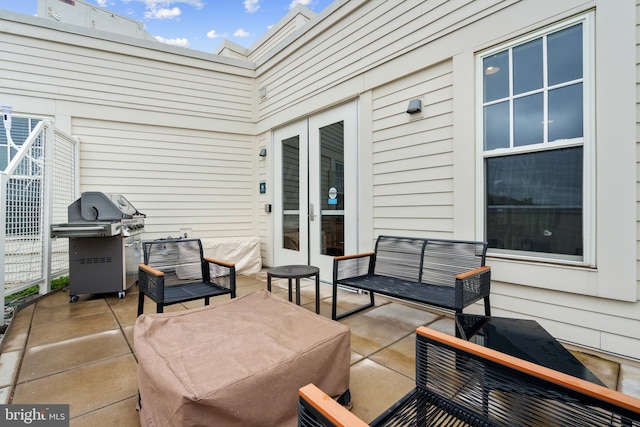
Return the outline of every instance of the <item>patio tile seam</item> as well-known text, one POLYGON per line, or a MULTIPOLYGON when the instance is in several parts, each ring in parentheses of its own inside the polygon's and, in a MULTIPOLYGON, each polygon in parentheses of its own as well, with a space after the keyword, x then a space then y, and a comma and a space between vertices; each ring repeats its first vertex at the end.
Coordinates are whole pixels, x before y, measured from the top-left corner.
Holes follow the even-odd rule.
POLYGON ((80 418, 81 417, 85 417, 89 415, 98 411, 106 409, 114 405, 125 402, 130 399, 133 398, 138 399, 138 394, 137 391, 134 395, 120 399, 96 408, 90 411, 79 414, 73 417, 70 417, 71 420, 80 418))
MULTIPOLYGON (((107 304, 118 326, 118 328, 124 339, 129 350, 133 356, 137 364, 137 362, 138 362, 134 348, 132 347, 133 343, 132 342, 130 343, 125 332, 124 328, 130 325, 123 325, 117 315, 114 311, 112 306, 110 305, 112 304, 107 304)), ((135 326, 135 321, 134 324, 135 326)))
MULTIPOLYGON (((45 375, 40 376, 36 378, 31 378, 18 382, 19 376, 18 374, 14 382, 14 387, 18 385, 22 385, 31 382, 42 380, 47 378, 61 374, 71 372, 76 370, 81 369, 105 362, 110 360, 120 358, 127 355, 131 354, 136 362, 137 364, 137 360, 134 354, 130 352, 126 352, 124 353, 110 356, 102 359, 96 360, 80 365, 76 365, 72 367, 49 373, 45 375)), ((22 370, 22 362, 20 368, 22 370)))
MULTIPOLYGON (((13 378, 12 384, 9 386, 10 390, 8 400, 11 403, 15 394, 15 389, 23 366, 25 354, 28 347, 29 337, 30 337, 35 313, 39 302, 35 300, 34 305, 29 316, 28 325, 26 328, 26 338, 19 348, 16 350, 20 353, 16 371, 13 378)), ((15 320, 18 313, 24 309, 28 308, 28 305, 16 311, 13 315, 12 321, 15 320)), ((8 337, 8 334, 12 328, 11 327, 7 329, 6 333, 8 337)))

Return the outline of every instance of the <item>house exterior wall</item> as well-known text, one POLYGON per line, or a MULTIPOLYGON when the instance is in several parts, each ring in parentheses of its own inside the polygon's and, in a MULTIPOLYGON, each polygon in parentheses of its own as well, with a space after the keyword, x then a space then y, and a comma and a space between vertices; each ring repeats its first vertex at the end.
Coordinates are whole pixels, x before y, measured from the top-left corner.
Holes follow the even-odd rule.
POLYGON ((58 128, 79 137, 81 149, 81 189, 124 193, 147 217, 148 236, 162 237, 190 227, 198 237, 260 235, 264 265, 271 265, 274 241, 272 216, 263 207, 273 201, 273 130, 349 101, 358 100, 359 251, 370 251, 377 235, 385 233, 468 239, 483 239, 480 196, 482 174, 477 129, 477 55, 487 49, 580 14, 592 13, 595 21, 594 72, 593 137, 594 265, 577 265, 489 254, 488 262, 492 267, 492 313, 497 315, 536 319, 557 338, 600 351, 640 359, 640 329, 638 233, 638 156, 640 107, 637 102, 640 2, 600 0, 448 0, 409 1, 351 0, 335 2, 285 39, 268 52, 254 52, 253 63, 110 36, 92 37, 88 32, 29 18, 2 14, 0 61, 2 102, 13 105, 15 111, 54 118, 58 128), (405 114, 409 99, 422 99, 423 111, 416 115, 405 114), (257 157, 261 147, 268 149, 266 158, 257 157), (259 182, 266 184, 266 194, 259 193, 259 182), (263 86, 267 96, 257 95, 263 86))
POLYGON ((0 52, 2 59, 0 89, 2 102, 13 106, 15 113, 52 118, 58 128, 80 140, 80 190, 122 194, 147 217, 144 238, 177 237, 181 229, 189 229, 194 237, 255 236, 257 219, 254 197, 257 186, 253 99, 254 89, 253 72, 249 63, 210 55, 185 55, 181 49, 171 49, 154 42, 141 42, 115 35, 96 38, 87 30, 36 18, 1 13, 2 18, 17 18, 2 21, 0 52))
MULTIPOLYGON (((492 312, 497 315, 537 319, 557 338, 601 351, 638 358, 640 354, 640 309, 638 298, 637 214, 635 208, 637 197, 636 130, 633 115, 636 97, 632 89, 639 79, 631 71, 636 63, 631 51, 637 48, 635 2, 582 1, 467 1, 463 0, 402 2, 353 0, 335 3, 331 13, 276 54, 258 65, 256 79, 267 88, 267 97, 258 101, 257 132, 265 133, 270 147, 269 130, 355 98, 359 100, 360 251, 371 251, 376 235, 385 233, 482 240, 481 167, 477 130, 477 93, 476 58, 482 51, 580 14, 593 13, 595 24, 595 103, 593 192, 596 201, 593 215, 594 265, 571 265, 555 262, 492 255, 487 261, 492 267, 492 312), (412 117, 404 112, 409 101, 416 97, 423 101, 423 112, 412 117)), ((266 219, 266 241, 273 241, 266 219)))

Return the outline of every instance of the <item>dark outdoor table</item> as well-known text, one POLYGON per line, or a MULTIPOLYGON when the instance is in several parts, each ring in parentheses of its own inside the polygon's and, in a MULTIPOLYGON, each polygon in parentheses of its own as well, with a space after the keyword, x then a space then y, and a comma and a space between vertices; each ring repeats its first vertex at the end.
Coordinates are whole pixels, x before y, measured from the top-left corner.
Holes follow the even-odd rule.
POLYGON ((316 313, 320 314, 319 292, 320 294, 319 286, 320 282, 319 275, 319 268, 314 266, 306 265, 286 265, 273 268, 267 271, 267 288, 270 293, 271 291, 271 283, 272 277, 279 278, 284 278, 288 279, 288 293, 289 301, 292 302, 292 280, 296 279, 296 304, 300 306, 300 278, 309 278, 315 276, 315 288, 316 293, 315 300, 315 305, 316 313))
POLYGON ((495 317, 467 314, 456 314, 456 329, 462 338, 491 349, 577 377, 599 385, 605 386, 596 376, 541 326, 535 321, 531 320, 495 317))

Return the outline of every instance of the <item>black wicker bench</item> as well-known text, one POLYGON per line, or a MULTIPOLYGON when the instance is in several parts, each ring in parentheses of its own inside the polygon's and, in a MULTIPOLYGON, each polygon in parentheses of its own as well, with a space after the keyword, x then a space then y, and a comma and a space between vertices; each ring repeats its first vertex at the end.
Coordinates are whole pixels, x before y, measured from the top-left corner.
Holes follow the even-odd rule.
MULTIPOLYGON (((608 388, 447 335, 421 326, 417 331, 416 360, 416 388, 372 422, 370 426, 441 426, 445 425, 484 426, 640 426, 640 400, 608 388)), ((298 425, 302 427, 356 427, 368 425, 310 383, 299 390, 299 408, 298 425)))
POLYGON ((204 257, 202 244, 199 239, 162 239, 142 242, 144 258, 144 264, 139 264, 138 273, 139 299, 138 304, 138 316, 143 313, 145 295, 156 303, 156 313, 162 313, 164 306, 200 299, 204 299, 207 306, 211 297, 228 294, 234 299, 236 294, 235 264, 204 257))
POLYGON ((377 240, 374 252, 335 257, 333 264, 333 286, 332 319, 337 320, 374 306, 374 294, 377 293, 396 298, 429 305, 462 313, 464 308, 484 298, 485 314, 490 316, 490 267, 485 266, 487 242, 401 237, 380 235, 377 240), (368 291, 370 298, 369 303, 340 314, 337 313, 337 290, 339 286, 368 291))

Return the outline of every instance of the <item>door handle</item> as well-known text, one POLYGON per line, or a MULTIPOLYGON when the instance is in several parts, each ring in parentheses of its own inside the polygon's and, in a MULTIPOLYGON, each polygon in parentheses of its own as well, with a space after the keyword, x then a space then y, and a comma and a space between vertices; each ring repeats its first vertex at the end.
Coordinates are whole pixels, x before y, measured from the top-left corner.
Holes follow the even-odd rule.
POLYGON ((315 217, 314 210, 314 205, 315 204, 311 203, 309 205, 309 219, 310 221, 314 221, 315 217))

